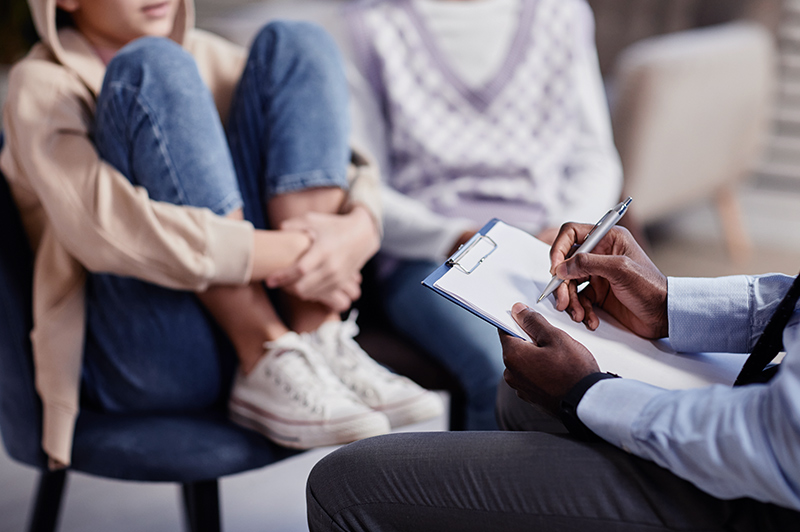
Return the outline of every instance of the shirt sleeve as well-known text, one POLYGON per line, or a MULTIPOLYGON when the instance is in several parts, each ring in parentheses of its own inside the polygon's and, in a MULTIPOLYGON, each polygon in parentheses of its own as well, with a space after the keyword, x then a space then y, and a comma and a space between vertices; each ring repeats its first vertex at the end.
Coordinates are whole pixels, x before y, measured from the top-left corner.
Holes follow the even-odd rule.
POLYGON ((573 221, 593 223, 619 201, 622 187, 622 169, 619 156, 614 145, 610 117, 594 41, 594 25, 592 13, 588 5, 582 3, 578 6, 578 19, 576 41, 576 55, 574 63, 574 78, 578 94, 579 115, 581 130, 566 171, 566 178, 560 193, 563 206, 560 211, 555 211, 548 225, 557 226, 566 221, 573 221))
POLYGON ((749 353, 781 300, 791 284, 793 278, 783 275, 762 276, 732 276, 716 278, 668 278, 668 302, 669 336, 673 348, 682 352, 714 352, 749 353))
MULTIPOLYGON (((785 357, 779 372, 768 384, 758 384, 732 388, 720 385, 690 390, 666 390, 628 379, 611 379, 600 381, 589 389, 578 406, 578 415, 584 424, 605 440, 631 453, 655 462, 714 496, 724 499, 746 497, 800 510, 800 385, 800 313, 796 312, 784 332, 785 357)), ((719 281, 697 282, 698 286, 705 285, 709 294, 726 285, 745 290, 750 308, 750 328, 762 329, 751 322, 761 323, 766 309, 774 306, 773 301, 760 298, 778 286, 788 287, 786 276, 770 276, 762 278, 730 278, 719 281)), ((715 312, 707 310, 705 324, 715 337, 720 334, 717 328, 733 333, 743 322, 735 316, 726 321, 727 306, 715 312)), ((691 307, 690 302, 674 301, 670 305, 670 322, 671 341, 673 332, 688 329, 682 325, 672 330, 673 309, 691 307)), ((733 310, 741 306, 739 292, 729 292, 733 310)), ((670 298, 679 298, 670 285, 670 298)), ((704 326, 700 322, 689 329, 704 326)), ((711 307, 719 301, 714 300, 707 307, 711 307)), ((778 302, 784 293, 779 291, 778 302)))
POLYGON ((207 209, 179 206, 151 200, 143 188, 134 186, 115 169, 100 158, 89 136, 91 113, 82 102, 91 101, 90 95, 78 95, 75 81, 65 79, 64 70, 54 66, 51 73, 39 65, 26 71, 16 71, 10 84, 6 120, 14 164, 27 178, 27 183, 40 201, 57 239, 66 250, 88 270, 130 276, 171 288, 202 291, 211 284, 243 284, 249 280, 252 270, 253 228, 251 224, 218 216, 207 209))

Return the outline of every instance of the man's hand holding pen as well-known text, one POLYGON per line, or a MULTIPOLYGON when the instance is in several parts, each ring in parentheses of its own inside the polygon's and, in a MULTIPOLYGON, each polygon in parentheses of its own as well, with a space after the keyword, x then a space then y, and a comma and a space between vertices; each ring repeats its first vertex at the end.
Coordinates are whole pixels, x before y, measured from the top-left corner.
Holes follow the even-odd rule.
POLYGON ((592 253, 581 253, 565 259, 574 243, 582 241, 591 229, 591 225, 570 223, 563 225, 551 248, 551 274, 568 281, 559 286, 555 292, 558 310, 567 311, 574 321, 583 323, 592 331, 600 324, 594 309, 595 305, 602 308, 635 333, 643 337, 653 339, 668 336, 667 303, 667 280, 625 228, 615 227, 599 242, 592 253), (589 285, 578 294, 577 286, 587 281, 589 285))
MULTIPOLYGON (((625 228, 613 227, 598 241, 591 253, 579 253, 569 256, 576 243, 584 242, 595 225, 568 223, 562 226, 551 247, 551 274, 565 281, 555 290, 558 311, 567 311, 574 321, 583 323, 592 331, 600 324, 593 306, 602 308, 639 336, 652 339, 668 336, 667 299, 667 280, 625 228), (578 294, 577 286, 588 281, 588 285, 578 294)), ((525 305, 518 302, 512 310, 513 317, 531 338, 529 342, 500 333, 506 367, 504 378, 523 400, 543 406, 555 414, 561 398, 584 377, 600 371, 592 354, 581 344, 559 329, 549 324, 544 317, 525 305)))

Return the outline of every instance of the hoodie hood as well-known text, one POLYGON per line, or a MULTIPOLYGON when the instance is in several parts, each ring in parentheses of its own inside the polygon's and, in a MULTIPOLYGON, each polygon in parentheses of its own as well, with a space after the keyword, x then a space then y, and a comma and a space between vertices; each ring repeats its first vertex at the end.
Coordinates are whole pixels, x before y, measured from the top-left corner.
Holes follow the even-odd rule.
MULTIPOLYGON (((105 71, 105 67, 96 55, 87 41, 73 28, 63 28, 59 31, 56 26, 56 13, 57 9, 56 0, 28 0, 29 5, 37 32, 42 42, 50 51, 59 63, 75 71, 95 94, 99 92, 105 71)), ((194 26, 194 0, 182 0, 178 7, 172 33, 170 38, 183 46, 187 34, 194 26)))

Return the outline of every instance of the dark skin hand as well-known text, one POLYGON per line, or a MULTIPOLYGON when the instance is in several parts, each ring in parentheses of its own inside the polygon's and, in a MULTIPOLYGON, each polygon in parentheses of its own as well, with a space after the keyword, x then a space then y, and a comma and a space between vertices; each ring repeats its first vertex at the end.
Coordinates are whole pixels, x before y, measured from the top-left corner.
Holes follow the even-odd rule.
POLYGON ((540 405, 556 416, 561 398, 584 377, 600 370, 594 357, 586 348, 563 331, 549 324, 543 316, 521 303, 516 303, 512 309, 512 315, 521 328, 531 337, 532 343, 500 331, 500 337, 503 349, 503 359, 505 364, 504 379, 510 386, 516 390, 519 397, 528 402, 540 405))
POLYGON ((593 306, 602 308, 639 336, 650 339, 662 338, 668 336, 667 303, 667 280, 635 241, 627 229, 616 226, 601 240, 591 253, 576 254, 566 261, 566 256, 573 245, 583 241, 593 225, 568 223, 562 226, 550 252, 552 274, 569 281, 562 283, 555 292, 558 310, 566 310, 574 321, 584 323, 588 329, 595 330, 600 323, 593 306), (577 286, 588 280, 590 284, 578 295, 577 286))
MULTIPOLYGON (((582 322, 592 331, 600 324, 593 306, 602 308, 639 336, 652 339, 668 336, 667 303, 667 279, 656 267, 626 229, 617 227, 611 230, 589 254, 579 254, 564 260, 574 244, 583 242, 593 225, 569 223, 562 226, 554 240, 551 250, 552 273, 565 280, 556 292, 558 310, 567 311, 575 322, 582 322), (576 287, 586 281, 590 284, 578 294, 576 287)), ((582 379, 600 370, 594 357, 586 348, 563 331, 550 325, 543 316, 521 303, 516 303, 511 311, 514 319, 533 340, 529 342, 500 332, 505 367, 504 378, 523 400, 540 405, 557 415, 560 399, 582 379)))

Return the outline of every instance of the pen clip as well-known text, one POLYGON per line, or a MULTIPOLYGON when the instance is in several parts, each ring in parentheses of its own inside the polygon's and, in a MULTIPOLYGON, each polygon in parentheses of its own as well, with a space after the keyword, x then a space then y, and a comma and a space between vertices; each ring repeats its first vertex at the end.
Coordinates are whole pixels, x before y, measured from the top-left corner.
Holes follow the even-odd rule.
POLYGON ((614 212, 613 209, 607 212, 593 227, 587 234, 584 239, 585 242, 603 222, 614 212))
POLYGON ((456 268, 468 275, 477 269, 486 259, 490 255, 497 249, 497 243, 488 236, 479 234, 478 237, 459 250, 456 255, 446 261, 446 263, 449 267, 456 268), (472 250, 477 248, 478 244, 487 241, 491 248, 482 255, 475 263, 472 267, 468 268, 464 267, 461 262, 472 250))
POLYGON ((584 242, 588 239, 601 224, 610 216, 616 212, 621 217, 624 215, 628 207, 632 201, 632 197, 628 196, 625 200, 621 202, 615 207, 606 212, 604 216, 598 221, 584 238, 584 242))

